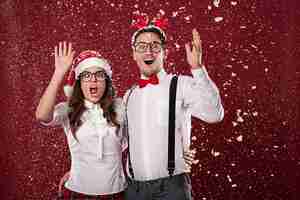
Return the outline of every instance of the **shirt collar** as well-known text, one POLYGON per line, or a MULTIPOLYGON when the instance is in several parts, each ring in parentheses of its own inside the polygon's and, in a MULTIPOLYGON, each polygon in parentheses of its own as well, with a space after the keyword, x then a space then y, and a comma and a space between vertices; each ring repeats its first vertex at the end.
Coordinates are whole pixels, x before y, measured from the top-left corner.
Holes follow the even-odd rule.
MULTIPOLYGON (((156 74, 159 80, 161 80, 165 77, 167 73, 166 72, 163 67, 162 69, 161 67, 161 70, 156 74)), ((141 75, 141 79, 149 79, 149 78, 142 74, 141 75)))
POLYGON ((96 104, 92 102, 85 99, 84 100, 84 104, 86 108, 91 109, 97 108, 99 105, 100 104, 96 104))

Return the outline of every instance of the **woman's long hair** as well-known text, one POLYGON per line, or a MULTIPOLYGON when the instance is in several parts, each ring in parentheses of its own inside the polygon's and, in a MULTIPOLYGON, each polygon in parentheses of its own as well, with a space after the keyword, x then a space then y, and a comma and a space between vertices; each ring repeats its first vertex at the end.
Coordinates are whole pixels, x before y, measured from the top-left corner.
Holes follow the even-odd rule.
MULTIPOLYGON (((73 93, 69 101, 69 106, 71 109, 69 116, 70 124, 73 136, 77 141, 76 132, 81 125, 82 123, 80 119, 83 113, 86 109, 84 105, 84 96, 81 87, 80 79, 76 81, 73 93)), ((99 101, 100 105, 103 110, 103 114, 109 124, 118 128, 120 126, 116 119, 117 118, 117 114, 115 111, 114 99, 115 95, 115 91, 113 87, 111 79, 105 74, 106 78, 105 79, 106 86, 103 95, 99 101)))

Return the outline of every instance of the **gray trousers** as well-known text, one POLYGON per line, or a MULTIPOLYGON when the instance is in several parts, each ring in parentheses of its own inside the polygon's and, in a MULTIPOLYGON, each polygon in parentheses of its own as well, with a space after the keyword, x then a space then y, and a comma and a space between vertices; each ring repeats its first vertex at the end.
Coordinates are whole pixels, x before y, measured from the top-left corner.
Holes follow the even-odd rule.
POLYGON ((176 175, 172 177, 168 177, 154 180, 146 181, 137 181, 130 179, 128 187, 125 191, 125 200, 192 200, 191 189, 191 181, 189 175, 184 173, 185 174, 176 175))

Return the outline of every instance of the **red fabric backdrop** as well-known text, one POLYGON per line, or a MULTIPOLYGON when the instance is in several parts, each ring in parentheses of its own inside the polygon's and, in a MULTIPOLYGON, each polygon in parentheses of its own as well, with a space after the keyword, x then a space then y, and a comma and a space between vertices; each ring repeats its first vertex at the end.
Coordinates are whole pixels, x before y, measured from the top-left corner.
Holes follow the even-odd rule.
MULTIPOLYGON (((198 151, 197 156, 201 161, 193 167, 192 176, 195 200, 252 199, 276 200, 281 199, 296 199, 296 195, 299 191, 300 169, 299 136, 299 81, 300 77, 299 62, 299 2, 295 0, 219 0, 179 0, 175 1, 151 0, 140 1, 110 0, 75 0, 41 1, 2 0, 0 4, 0 34, 1 94, 0 103, 1 107, 0 122, 1 133, 0 148, 0 197, 5 200, 14 199, 50 199, 57 190, 57 185, 60 178, 69 167, 70 162, 65 136, 60 128, 44 128, 36 122, 34 114, 38 101, 50 78, 54 69, 53 47, 61 40, 73 41, 77 53, 86 49, 96 49, 113 64, 114 82, 120 96, 137 80, 138 74, 137 68, 131 57, 130 41, 133 31, 130 27, 132 15, 136 10, 153 15, 162 11, 169 18, 170 26, 167 30, 169 52, 165 67, 168 72, 190 73, 185 57, 184 43, 191 40, 191 31, 195 26, 199 31, 203 40, 204 62, 212 78, 220 89, 225 109, 225 118, 222 123, 211 125, 203 123, 199 120, 193 120, 193 145, 198 151)), ((62 91, 58 99, 63 99, 62 91)))

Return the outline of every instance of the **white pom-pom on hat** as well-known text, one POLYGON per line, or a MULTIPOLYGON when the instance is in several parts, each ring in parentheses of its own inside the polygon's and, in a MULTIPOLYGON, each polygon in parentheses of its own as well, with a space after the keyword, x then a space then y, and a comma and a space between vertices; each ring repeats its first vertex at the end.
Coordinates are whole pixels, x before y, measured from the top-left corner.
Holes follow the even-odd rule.
POLYGON ((75 79, 75 73, 73 68, 72 68, 69 73, 67 78, 65 86, 63 87, 65 95, 66 95, 66 97, 70 98, 72 95, 74 89, 75 79))
POLYGON ((70 98, 72 96, 74 88, 75 80, 75 73, 73 67, 69 73, 68 77, 66 81, 66 83, 64 87, 64 92, 66 96, 66 97, 70 98))
POLYGON ((65 85, 63 89, 64 89, 64 91, 65 95, 69 98, 72 96, 74 88, 74 86, 69 85, 65 85))

